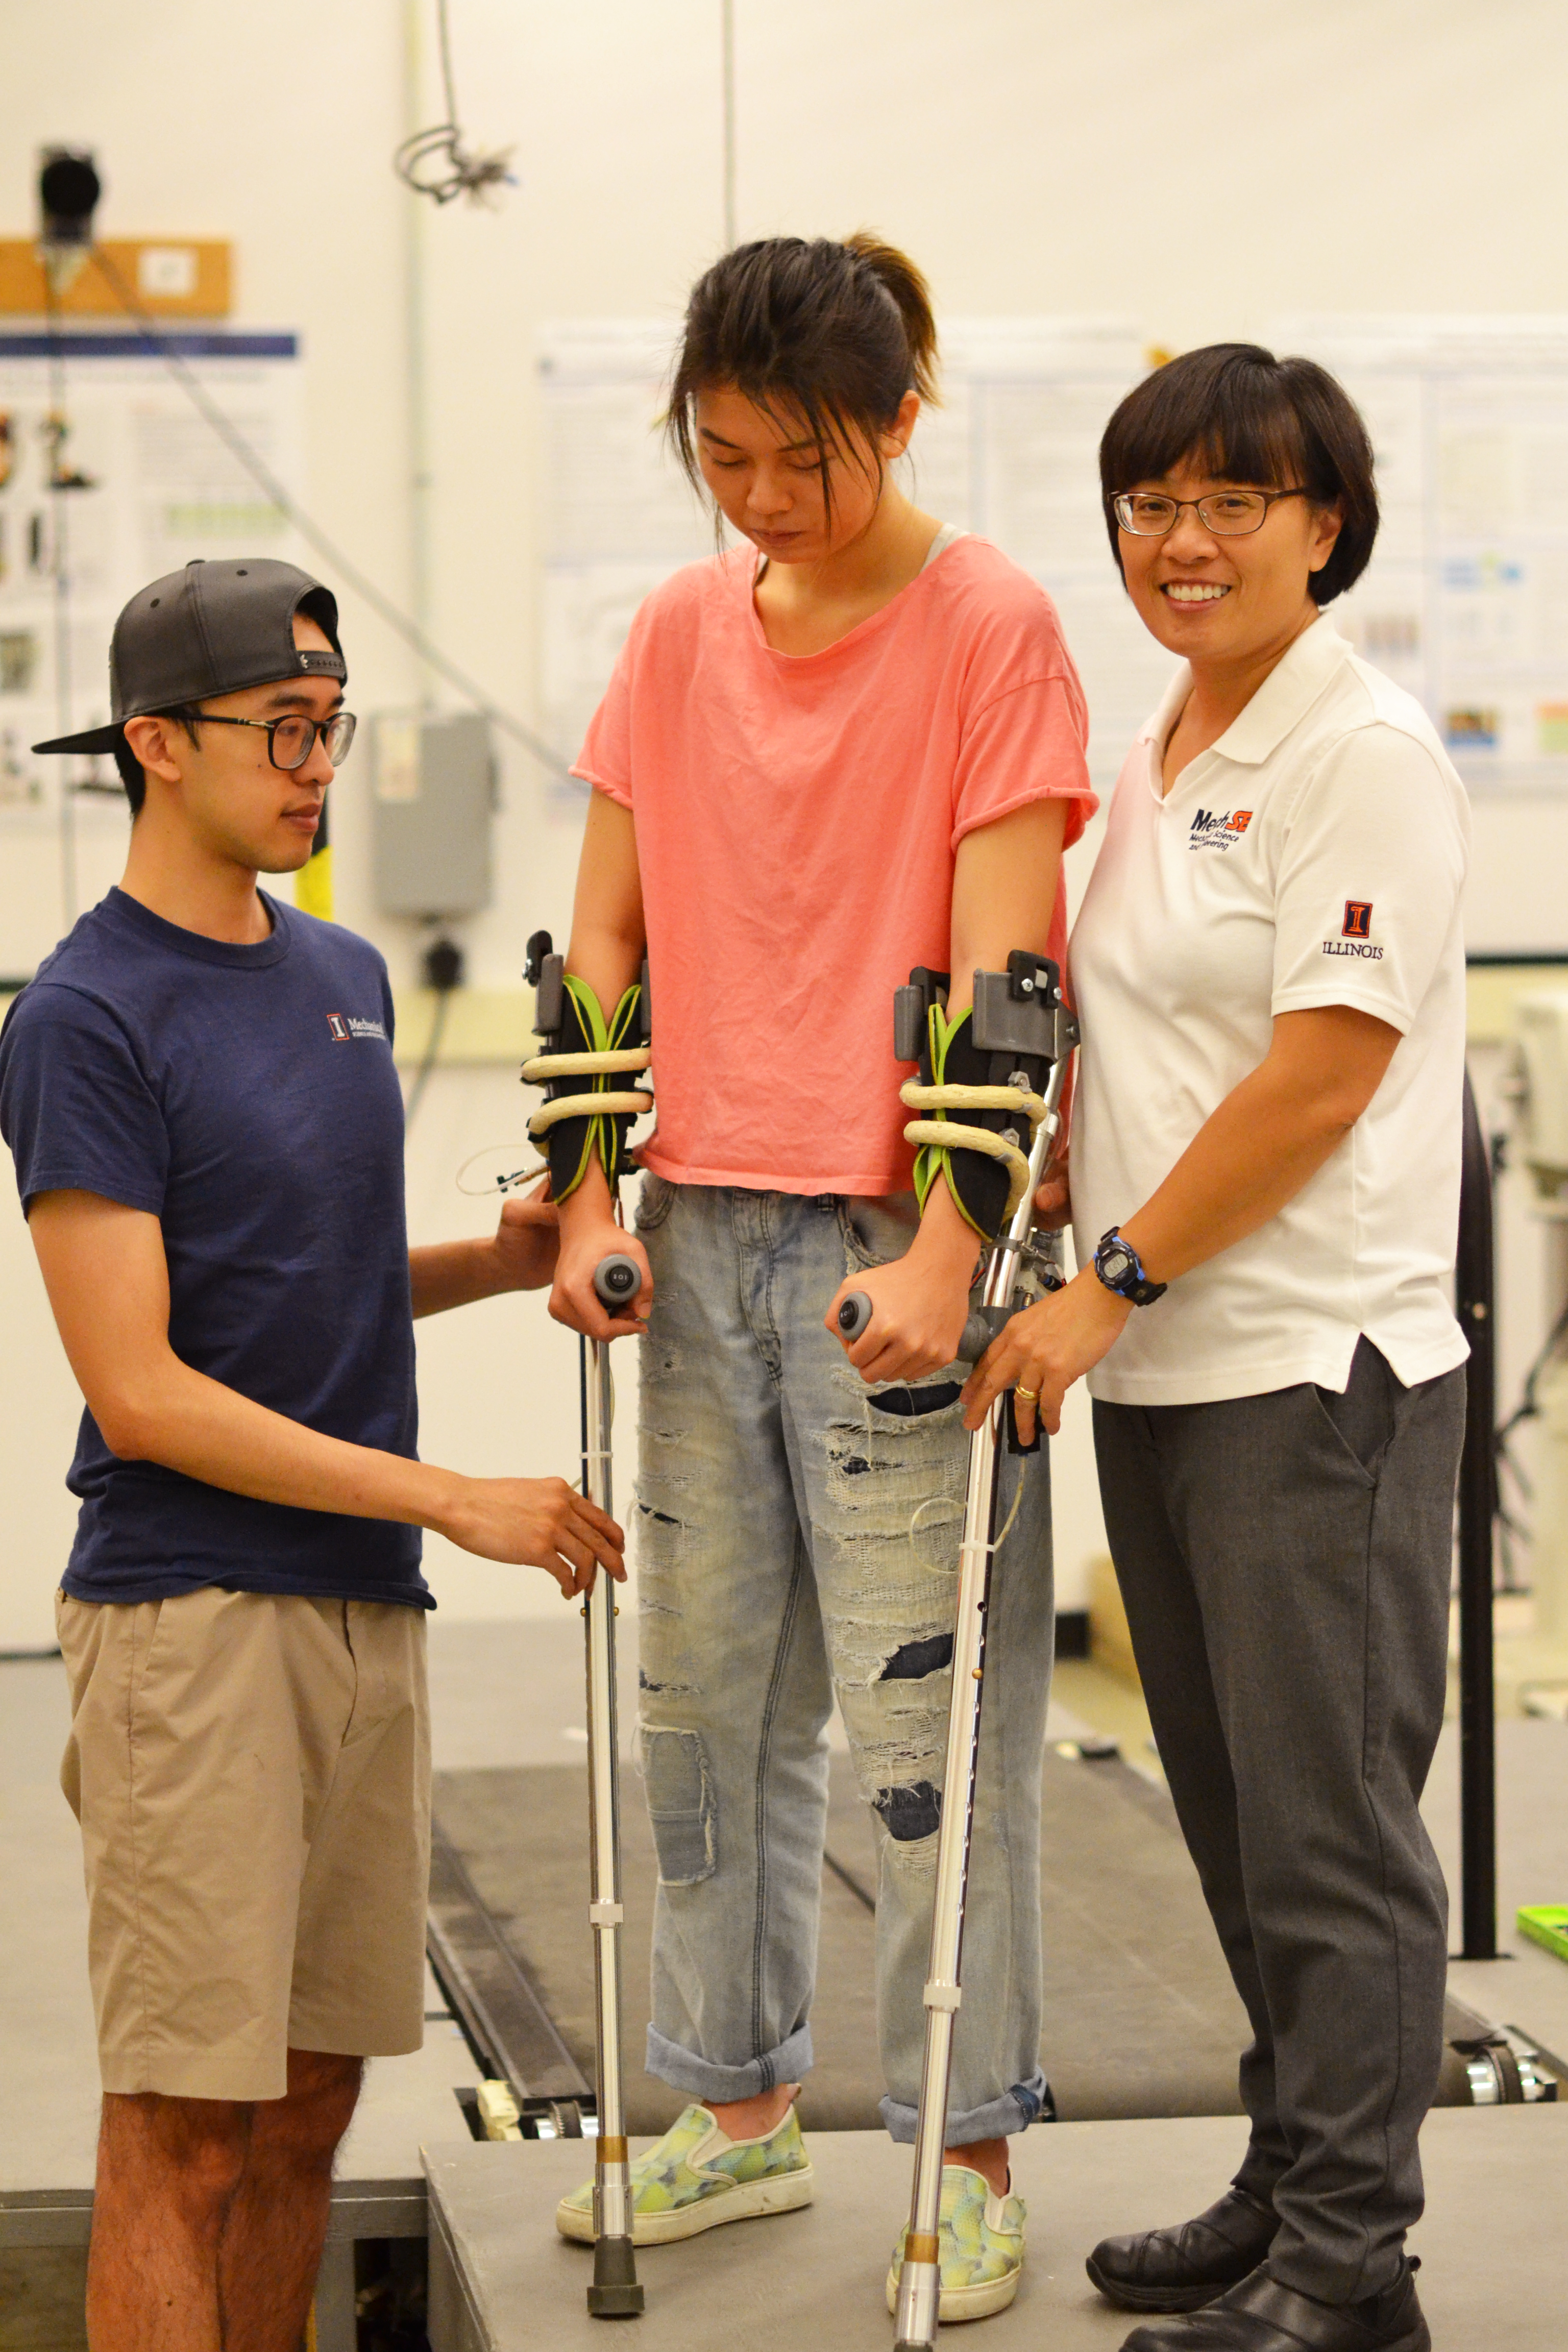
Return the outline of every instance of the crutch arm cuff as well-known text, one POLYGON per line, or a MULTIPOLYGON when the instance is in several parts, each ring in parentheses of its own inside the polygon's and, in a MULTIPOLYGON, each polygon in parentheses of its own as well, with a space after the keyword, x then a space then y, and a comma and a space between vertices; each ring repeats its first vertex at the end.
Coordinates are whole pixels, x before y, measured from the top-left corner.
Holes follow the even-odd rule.
POLYGON ((522 1080, 546 1087, 548 1098, 529 1121, 528 1134, 548 1156, 552 1199, 563 1203, 578 1189, 595 1156, 603 1169, 613 1197, 629 1160, 628 1135, 636 1118, 653 1108, 651 1093, 625 1082, 649 1068, 651 1050, 637 1037, 642 1002, 642 982, 634 982, 624 993, 607 1021, 593 987, 574 974, 561 980, 560 1026, 546 1037, 545 1049, 523 1063, 522 1080))

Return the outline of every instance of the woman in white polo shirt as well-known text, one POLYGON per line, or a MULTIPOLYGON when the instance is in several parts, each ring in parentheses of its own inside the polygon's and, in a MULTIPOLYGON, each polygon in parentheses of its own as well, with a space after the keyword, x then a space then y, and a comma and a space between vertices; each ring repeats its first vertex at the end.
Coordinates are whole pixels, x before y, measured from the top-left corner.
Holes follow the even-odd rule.
POLYGON ((1187 354, 1146 380, 1112 416, 1100 453, 1111 543, 1139 616, 1184 665, 1128 758, 1070 947, 1070 972, 1085 1034, 1069 1172, 1080 1275, 1015 1324, 969 1383, 970 1424, 1008 1381, 1054 1431, 1066 1387, 1089 1373, 1105 1518, 1162 1760, 1254 2037, 1240 2067, 1251 2141, 1231 2189, 1193 2223, 1100 2243, 1089 2264, 1100 2291, 1130 2310, 1192 2315, 1139 2326, 1125 2352, 1425 2352, 1429 2343, 1403 2245, 1422 2202, 1415 2136, 1438 2077, 1446 1966, 1445 1888, 1417 1808, 1444 1709, 1453 1491, 1461 1441, 1465 1345, 1447 1297, 1458 1221, 1465 1006, 1459 905, 1468 840, 1463 789, 1419 705, 1357 656, 1321 611, 1364 570, 1378 524, 1371 446, 1344 391, 1314 363, 1226 344, 1187 354))

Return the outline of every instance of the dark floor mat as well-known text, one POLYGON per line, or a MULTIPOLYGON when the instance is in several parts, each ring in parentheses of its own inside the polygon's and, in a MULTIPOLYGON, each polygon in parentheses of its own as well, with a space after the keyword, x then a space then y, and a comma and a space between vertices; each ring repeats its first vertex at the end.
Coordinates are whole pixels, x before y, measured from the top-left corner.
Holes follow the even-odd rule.
MULTIPOLYGON (((541 1994, 561 2037, 591 2083, 594 2078, 594 1972, 589 1927, 586 1772, 579 1767, 544 1767, 455 1771, 436 1775, 435 1810, 442 1832, 461 1855, 470 1881, 541 1994)), ((803 2122, 819 2130, 874 2127, 883 2086, 878 2060, 873 1990, 874 1920, 865 1904, 829 1871, 824 1876, 818 1993, 811 2024, 817 2062, 800 2104, 803 2122)), ((657 1875, 653 1844, 640 1788, 632 1779, 625 1791, 623 1841, 625 2027, 629 2130, 634 2134, 663 2131, 687 2103, 681 2095, 644 2073, 653 1899, 657 1875)))
MULTIPOLYGON (((1044 1780, 1045 2064, 1064 2119, 1237 2112, 1237 2059, 1247 2031, 1167 1798, 1120 1762, 1071 1760, 1048 1754, 1044 1780)), ((593 1971, 587 1925, 586 1772, 562 1766, 447 1772, 436 1776, 437 1820, 586 2077, 593 2078, 593 1971)), ((873 2126, 883 2085, 877 2053, 873 1980, 877 1830, 845 1758, 832 1759, 817 1997, 811 2020, 817 2063, 802 2097, 802 2121, 819 2129, 873 2126)), ((655 1861, 646 1814, 635 1780, 625 1790, 626 1996, 630 2129, 662 2130, 684 2102, 643 2072, 655 1861)))

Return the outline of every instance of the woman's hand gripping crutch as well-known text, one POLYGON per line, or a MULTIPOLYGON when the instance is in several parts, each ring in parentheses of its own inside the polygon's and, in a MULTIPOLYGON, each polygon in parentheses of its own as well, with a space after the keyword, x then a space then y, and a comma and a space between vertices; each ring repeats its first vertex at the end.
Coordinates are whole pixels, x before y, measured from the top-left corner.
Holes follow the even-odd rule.
MULTIPOLYGON (((621 1929, 623 1923, 619 1809, 615 1592, 610 1578, 596 1575, 584 1601, 591 1872, 589 1916, 595 1948, 597 2123, 594 2197, 595 2270, 586 2302, 592 2316, 640 2315, 645 2295, 636 2272, 622 2050, 621 1929)), ((646 983, 626 994, 607 1024, 591 991, 565 977, 563 962, 542 932, 530 941, 528 976, 537 987, 537 1026, 547 1049, 524 1065, 524 1080, 545 1085, 549 1097, 529 1130, 550 1152, 552 1191, 559 1201, 571 1192, 596 1156, 613 1202, 631 1118, 652 1103, 641 1088, 626 1093, 626 1075, 647 1068, 646 983), (639 1029, 643 1043, 627 1043, 639 1029)), ((626 1324, 645 1283, 641 1259, 618 1250, 601 1256, 592 1276, 595 1301, 608 1319, 604 1338, 579 1332, 584 1495, 611 1514, 613 1384, 609 1339, 626 1324)))
MULTIPOLYGON (((1010 957, 1007 975, 977 973, 970 1051, 984 1060, 954 1083, 925 1055, 921 1078, 904 1089, 905 1101, 926 1115, 905 1130, 910 1139, 940 1154, 955 1197, 964 1205, 964 1184, 953 1179, 954 1160, 969 1154, 1006 1168, 1005 1225, 992 1243, 959 1353, 969 1361, 984 1355, 1020 1304, 1019 1288, 1030 1257, 1037 1193, 1059 1134, 1061 1096, 1077 1028, 1061 997, 1058 971, 1046 960, 1020 954, 1010 957), (1031 1122, 1030 1149, 1023 1153, 1018 1119, 1031 1122)), ((897 2291, 897 2352, 929 2352, 935 2341, 940 2301, 940 2216, 952 2034, 962 1999, 961 1966, 965 1895, 973 1826, 991 1566, 996 1545, 997 1467, 1010 1405, 999 1393, 971 1438, 952 1658, 952 1677, 928 1977, 924 1993, 926 2025, 910 2214, 897 2291)), ((854 1342, 870 1320, 870 1298, 858 1292, 844 1298, 837 1320, 847 1341, 854 1342)), ((940 974, 916 974, 933 1041, 943 1044, 940 974)), ((900 1004, 900 1058, 912 1059, 911 1008, 900 1004)), ((973 1161, 967 1189, 974 1198, 973 1161)))

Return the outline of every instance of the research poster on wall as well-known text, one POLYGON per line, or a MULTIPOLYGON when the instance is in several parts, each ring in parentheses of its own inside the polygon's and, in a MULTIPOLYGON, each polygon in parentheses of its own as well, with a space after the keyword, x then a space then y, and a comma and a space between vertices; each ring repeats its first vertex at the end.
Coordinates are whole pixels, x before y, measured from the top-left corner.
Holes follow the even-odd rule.
POLYGON ((1282 317, 1268 331, 1273 348, 1313 356, 1341 378, 1363 412, 1373 445, 1384 513, 1378 545, 1363 580, 1333 612, 1360 651, 1423 699, 1471 793, 1557 793, 1568 791, 1568 318, 1282 317))
MULTIPOLYGON (((1106 418, 1145 365, 1137 332, 1121 320, 950 320, 942 330, 942 404, 924 412, 900 477, 916 502, 941 520, 984 534, 1040 581, 1056 601, 1088 695, 1094 725, 1090 762, 1101 785, 1113 781, 1128 740, 1162 693, 1171 665, 1131 614, 1114 568, 1098 495, 1097 448, 1106 418)), ((539 359, 542 403, 543 625, 542 679, 546 732, 565 759, 574 756, 638 604, 671 570, 714 550, 713 525, 665 446, 660 423, 677 330, 671 321, 566 321, 542 331, 539 359)), ((564 815, 576 813, 581 798, 562 785, 555 803, 564 815)))
MULTIPOLYGON (((110 715, 108 651, 115 614, 140 585, 190 561, 263 553, 299 561, 300 546, 282 517, 191 400, 155 347, 124 331, 0 331, 0 909, 4 910, 7 971, 30 971, 81 908, 72 881, 72 844, 100 811, 123 816, 118 777, 110 760, 37 758, 31 743, 100 722, 110 715)), ((164 337, 284 487, 295 492, 300 478, 300 352, 293 333, 205 329, 164 337)))
MULTIPOLYGON (((1333 612, 1360 651, 1423 700, 1472 791, 1524 793, 1568 791, 1568 319, 1280 318, 1263 331, 1271 348, 1315 355, 1342 378, 1365 414, 1376 454, 1384 518, 1377 550, 1363 582, 1333 612)), ((1067 319, 950 319, 942 329, 942 404, 922 415, 904 478, 912 497, 938 518, 983 533, 1041 582, 1057 604, 1090 703, 1092 773, 1102 791, 1113 781, 1129 740, 1164 691, 1171 662, 1133 616, 1113 564, 1099 496, 1097 445, 1110 411, 1150 363, 1142 337, 1127 321, 1067 319)), ((659 421, 677 329, 672 321, 565 321, 542 331, 544 565, 542 682, 546 730, 564 758, 574 757, 638 603, 668 572, 713 548, 712 526, 665 447, 659 421)), ((569 815, 579 798, 563 785, 555 804, 569 815)))

